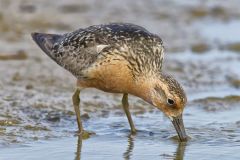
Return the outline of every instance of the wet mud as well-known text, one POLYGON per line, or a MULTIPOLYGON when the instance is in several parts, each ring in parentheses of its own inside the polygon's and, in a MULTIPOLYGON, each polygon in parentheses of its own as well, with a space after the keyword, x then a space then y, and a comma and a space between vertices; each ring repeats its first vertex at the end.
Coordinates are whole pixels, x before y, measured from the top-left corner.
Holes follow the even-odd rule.
POLYGON ((21 157, 25 159, 65 159, 118 159, 239 159, 240 129, 240 53, 240 39, 239 35, 240 19, 239 0, 229 2, 222 0, 216 2, 211 0, 190 2, 184 1, 140 1, 136 2, 128 1, 121 2, 117 1, 99 1, 95 0, 85 1, 71 0, 67 2, 63 0, 58 1, 36 0, 16 1, 0 0, 0 137, 0 159, 17 159, 21 157), (77 125, 74 111, 71 100, 75 84, 75 78, 48 58, 34 43, 31 39, 30 32, 65 33, 82 27, 109 22, 129 22, 138 24, 157 34, 163 39, 166 51, 163 70, 172 75, 183 85, 188 97, 188 102, 183 115, 187 133, 190 137, 187 143, 179 143, 174 129, 170 121, 158 110, 137 97, 129 96, 129 102, 130 108, 138 133, 134 136, 129 135, 129 126, 121 105, 121 94, 111 94, 92 89, 85 89, 81 95, 81 103, 83 124, 86 129, 95 133, 88 139, 83 141, 76 136, 77 125))

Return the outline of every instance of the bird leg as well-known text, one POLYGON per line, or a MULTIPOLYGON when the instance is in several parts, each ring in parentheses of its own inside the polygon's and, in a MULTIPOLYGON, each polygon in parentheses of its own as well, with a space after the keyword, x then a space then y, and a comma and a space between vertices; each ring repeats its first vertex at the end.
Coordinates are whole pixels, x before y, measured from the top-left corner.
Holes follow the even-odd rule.
POLYGON ((130 123, 131 131, 132 134, 136 134, 136 130, 132 119, 131 116, 130 112, 129 111, 128 96, 128 94, 126 93, 124 93, 122 98, 122 102, 123 108, 125 112, 128 119, 129 125, 130 123))
POLYGON ((91 134, 85 131, 84 130, 82 125, 80 113, 81 113, 80 110, 80 97, 79 99, 80 94, 80 90, 81 89, 77 88, 74 93, 72 97, 72 101, 74 106, 74 108, 76 115, 78 127, 78 134, 82 136, 83 139, 85 139, 89 138, 90 135, 91 134))
POLYGON ((77 88, 74 93, 72 97, 72 101, 74 106, 74 108, 76 115, 78 127, 79 130, 78 133, 81 137, 82 139, 86 139, 90 137, 90 135, 95 134, 94 132, 88 132, 84 130, 82 125, 80 113, 81 113, 80 110, 80 97, 79 99, 80 94, 80 90, 81 89, 77 88))
POLYGON ((80 115, 80 97, 79 99, 80 93, 80 89, 77 88, 74 93, 72 97, 72 101, 74 106, 75 114, 76 114, 77 122, 80 135, 83 131, 83 128, 80 115))

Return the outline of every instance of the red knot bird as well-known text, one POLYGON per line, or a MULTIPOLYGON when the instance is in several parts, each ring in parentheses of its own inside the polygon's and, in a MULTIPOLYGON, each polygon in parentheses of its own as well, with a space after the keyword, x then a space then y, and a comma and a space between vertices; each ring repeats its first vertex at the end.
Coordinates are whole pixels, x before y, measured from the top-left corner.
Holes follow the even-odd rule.
POLYGON ((162 111, 172 122, 176 130, 181 141, 185 141, 187 137, 184 126, 182 117, 182 113, 186 104, 187 100, 185 93, 181 86, 173 77, 162 72, 162 66, 164 53, 164 49, 162 41, 160 37, 137 25, 126 23, 111 23, 109 24, 92 26, 61 35, 56 34, 36 33, 32 33, 32 38, 45 53, 58 64, 73 74, 77 80, 76 90, 72 97, 73 104, 76 113, 79 135, 88 134, 83 128, 80 115, 80 92, 85 88, 95 88, 107 92, 123 94, 122 100, 122 104, 130 125, 132 133, 137 133, 129 111, 128 94, 139 97, 162 111))

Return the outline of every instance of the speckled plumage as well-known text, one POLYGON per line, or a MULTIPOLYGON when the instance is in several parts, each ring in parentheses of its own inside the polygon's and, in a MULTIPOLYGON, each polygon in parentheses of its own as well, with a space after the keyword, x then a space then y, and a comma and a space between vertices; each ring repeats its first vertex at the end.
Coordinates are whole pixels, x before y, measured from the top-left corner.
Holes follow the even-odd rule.
POLYGON ((157 72, 161 70, 162 63, 163 57, 164 52, 163 51, 162 40, 156 35, 151 33, 142 27, 133 24, 121 23, 113 23, 105 25, 97 25, 82 29, 69 33, 63 35, 54 43, 50 53, 50 57, 55 60, 58 64, 62 66, 71 72, 79 79, 88 77, 85 73, 86 69, 94 65, 98 66, 105 62, 109 59, 117 61, 118 59, 111 58, 117 55, 122 57, 129 63, 128 67, 132 72, 133 76, 135 77, 146 72, 157 72))
POLYGON ((123 93, 122 104, 130 125, 132 134, 136 132, 129 110, 128 101, 128 93, 139 97, 163 111, 171 120, 174 126, 177 131, 181 141, 183 141, 187 139, 182 119, 182 113, 187 100, 184 91, 178 82, 172 77, 161 72, 164 53, 162 41, 157 35, 151 33, 142 27, 133 24, 125 23, 110 23, 112 24, 90 26, 90 27, 62 35, 39 33, 32 33, 33 39, 45 53, 61 66, 71 72, 77 79, 77 88, 72 98, 79 128, 79 131, 82 135, 84 131, 81 122, 79 106, 80 102, 79 97, 80 91, 85 88, 96 88, 107 92, 116 93, 123 93))

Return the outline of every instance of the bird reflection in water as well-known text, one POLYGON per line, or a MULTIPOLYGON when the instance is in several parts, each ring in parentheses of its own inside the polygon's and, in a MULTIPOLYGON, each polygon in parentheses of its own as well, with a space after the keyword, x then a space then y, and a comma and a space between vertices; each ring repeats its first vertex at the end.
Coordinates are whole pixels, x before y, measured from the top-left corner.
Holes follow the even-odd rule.
POLYGON ((134 143, 135 135, 130 134, 128 137, 128 145, 126 150, 123 154, 123 156, 124 160, 130 160, 131 158, 134 146, 134 143))
MULTIPOLYGON (((187 142, 179 142, 177 148, 176 147, 176 152, 172 155, 164 155, 166 154, 160 155, 167 159, 180 160, 184 160, 184 155, 186 147, 187 142)), ((128 144, 126 150, 123 154, 123 159, 126 160, 131 160, 131 159, 133 155, 134 144, 136 136, 137 135, 132 135, 131 133, 128 137, 128 144)), ((83 140, 81 136, 78 136, 77 149, 76 153, 75 158, 74 160, 81 160, 82 141, 83 140)), ((158 159, 157 156, 156 159, 158 159)))
POLYGON ((174 160, 183 160, 184 159, 184 155, 186 147, 186 142, 179 142, 178 145, 177 149, 174 155, 174 157, 175 155, 174 160))
POLYGON ((81 154, 82 144, 82 140, 83 140, 81 135, 79 135, 78 138, 77 146, 77 150, 75 154, 76 154, 76 156, 74 160, 81 160, 81 154))

